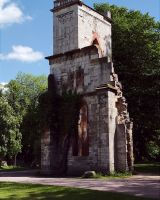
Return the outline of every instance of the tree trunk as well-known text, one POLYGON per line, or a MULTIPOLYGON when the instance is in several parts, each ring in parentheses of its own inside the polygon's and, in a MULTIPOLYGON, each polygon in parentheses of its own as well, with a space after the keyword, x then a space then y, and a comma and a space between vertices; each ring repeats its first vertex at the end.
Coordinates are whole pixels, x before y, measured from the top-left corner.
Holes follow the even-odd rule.
POLYGON ((14 157, 14 166, 17 166, 17 153, 14 157))

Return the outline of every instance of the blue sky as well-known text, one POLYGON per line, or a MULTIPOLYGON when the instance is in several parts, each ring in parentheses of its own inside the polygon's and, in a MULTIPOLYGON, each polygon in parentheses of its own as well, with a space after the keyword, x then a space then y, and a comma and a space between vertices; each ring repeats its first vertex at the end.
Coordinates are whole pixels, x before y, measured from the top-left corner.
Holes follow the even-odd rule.
MULTIPOLYGON (((52 54, 52 13, 48 11, 53 7, 53 0, 0 0, 0 82, 7 82, 15 78, 16 74, 19 72, 31 73, 36 75, 44 74, 48 76, 49 70, 48 62, 44 58, 44 57, 52 54)), ((93 6, 93 3, 108 3, 126 7, 133 10, 139 10, 144 13, 148 12, 152 16, 156 18, 156 20, 160 20, 160 0, 110 0, 104 1, 96 0, 94 1, 84 0, 84 3, 88 4, 89 6, 93 6)))

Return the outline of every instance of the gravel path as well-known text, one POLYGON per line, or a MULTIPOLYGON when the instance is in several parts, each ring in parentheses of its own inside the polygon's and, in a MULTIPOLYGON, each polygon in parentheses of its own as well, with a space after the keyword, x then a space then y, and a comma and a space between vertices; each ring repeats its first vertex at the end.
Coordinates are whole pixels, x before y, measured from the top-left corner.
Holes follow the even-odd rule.
POLYGON ((17 173, 13 172, 15 173, 0 173, 0 181, 3 182, 3 181, 12 182, 23 183, 40 184, 46 185, 63 186, 80 188, 84 188, 94 190, 107 191, 125 193, 130 194, 136 196, 140 196, 153 198, 160 199, 160 176, 138 175, 134 176, 130 178, 120 179, 98 179, 94 179, 62 178, 48 178, 36 177, 32 176, 32 173, 17 173), (25 175, 28 174, 28 176, 25 175))

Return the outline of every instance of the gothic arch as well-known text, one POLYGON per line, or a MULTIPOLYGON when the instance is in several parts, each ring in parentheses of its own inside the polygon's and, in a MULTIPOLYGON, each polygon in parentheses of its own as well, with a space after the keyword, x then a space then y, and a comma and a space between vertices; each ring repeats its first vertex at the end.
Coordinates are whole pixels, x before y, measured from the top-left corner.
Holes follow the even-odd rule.
POLYGON ((103 52, 101 47, 100 44, 100 40, 99 35, 95 32, 93 32, 93 34, 92 45, 96 46, 98 50, 99 56, 102 57, 103 56, 103 52))
POLYGON ((77 131, 77 137, 74 138, 73 145, 74 143, 73 150, 73 156, 88 156, 89 154, 89 144, 88 127, 88 106, 86 102, 84 101, 82 101, 80 107, 79 114, 79 118, 77 126, 78 126, 77 131))

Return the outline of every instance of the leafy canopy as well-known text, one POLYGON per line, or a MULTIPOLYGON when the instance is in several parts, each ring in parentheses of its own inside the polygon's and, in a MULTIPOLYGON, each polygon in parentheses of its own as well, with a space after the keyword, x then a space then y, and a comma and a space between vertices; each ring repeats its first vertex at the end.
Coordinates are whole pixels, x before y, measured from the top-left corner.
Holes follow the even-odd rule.
POLYGON ((30 74, 19 73, 15 80, 11 80, 7 85, 7 91, 0 93, 2 97, 1 99, 0 106, 2 110, 0 113, 2 120, 0 117, 1 137, 1 145, 0 143, 1 153, 3 149, 3 156, 18 155, 16 154, 22 150, 21 155, 24 161, 31 163, 35 156, 35 154, 40 155, 40 144, 39 121, 39 110, 38 106, 39 104, 38 100, 40 95, 46 90, 47 86, 47 78, 44 76, 34 76, 30 74))
POLYGON ((7 155, 10 157, 11 157, 18 154, 21 150, 22 146, 21 145, 21 134, 19 130, 20 124, 20 120, 12 108, 8 103, 7 99, 1 95, 0 98, 0 160, 7 155))
POLYGON ((112 31, 113 45, 112 43, 113 51, 113 59, 114 65, 119 76, 120 81, 122 82, 124 94, 126 97, 129 105, 129 109, 131 116, 134 120, 134 144, 135 154, 137 159, 148 158, 158 158, 157 150, 157 146, 160 146, 160 76, 160 22, 155 21, 153 17, 149 16, 147 13, 143 14, 139 11, 128 10, 127 8, 119 7, 111 5, 105 3, 103 4, 94 4, 95 9, 99 12, 104 13, 109 10, 112 14, 112 31), (152 153, 148 152, 152 150, 152 153))

